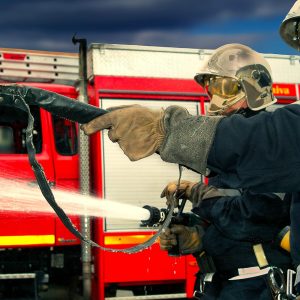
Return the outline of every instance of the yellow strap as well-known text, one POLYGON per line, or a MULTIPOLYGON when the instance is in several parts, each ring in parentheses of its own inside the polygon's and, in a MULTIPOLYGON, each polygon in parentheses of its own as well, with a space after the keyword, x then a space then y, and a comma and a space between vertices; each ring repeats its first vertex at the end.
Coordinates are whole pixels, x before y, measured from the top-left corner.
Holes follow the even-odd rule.
POLYGON ((268 266, 269 264, 266 257, 264 250, 262 246, 262 244, 257 244, 253 246, 253 248, 259 267, 262 268, 268 266))
POLYGON ((289 252, 291 251, 290 246, 290 229, 283 237, 280 244, 281 248, 282 248, 287 251, 289 252))

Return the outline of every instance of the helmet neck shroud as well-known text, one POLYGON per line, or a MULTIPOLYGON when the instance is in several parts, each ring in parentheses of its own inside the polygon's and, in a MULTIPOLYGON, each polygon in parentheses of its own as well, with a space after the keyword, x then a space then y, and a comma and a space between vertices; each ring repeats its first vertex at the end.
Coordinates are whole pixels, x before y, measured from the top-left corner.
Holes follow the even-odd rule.
POLYGON ((248 106, 253 111, 260 110, 276 102, 276 100, 272 92, 272 80, 271 76, 269 72, 263 65, 259 64, 249 65, 244 67, 239 70, 236 75, 245 93, 248 106))

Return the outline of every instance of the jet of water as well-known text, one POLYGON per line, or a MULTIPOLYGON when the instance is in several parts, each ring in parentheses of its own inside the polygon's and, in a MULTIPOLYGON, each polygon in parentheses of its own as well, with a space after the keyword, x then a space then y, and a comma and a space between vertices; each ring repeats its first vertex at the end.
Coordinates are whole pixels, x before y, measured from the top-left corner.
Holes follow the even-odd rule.
MULTIPOLYGON (((69 215, 85 215, 93 217, 105 217, 132 220, 148 220, 150 216, 149 211, 143 208, 132 205, 117 202, 80 194, 73 191, 54 188, 53 192, 57 202, 64 210, 69 215)), ((0 178, 0 211, 6 211, 28 213, 39 213, 54 214, 52 209, 44 198, 38 186, 34 184, 25 181, 0 178)))

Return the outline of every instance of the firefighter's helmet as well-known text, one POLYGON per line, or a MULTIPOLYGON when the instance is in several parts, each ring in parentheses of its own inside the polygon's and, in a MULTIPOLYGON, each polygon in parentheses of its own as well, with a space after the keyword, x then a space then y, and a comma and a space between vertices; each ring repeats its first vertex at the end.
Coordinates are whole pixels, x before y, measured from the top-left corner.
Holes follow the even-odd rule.
POLYGON ((264 57, 250 48, 240 44, 227 44, 215 50, 215 51, 199 73, 195 76, 195 80, 203 87, 205 88, 211 99, 209 110, 209 114, 222 114, 225 110, 243 100, 246 100, 249 108, 254 111, 260 110, 276 102, 276 99, 272 92, 272 80, 270 66, 264 57))
POLYGON ((284 41, 288 44, 294 48, 299 51, 300 49, 300 0, 297 0, 283 21, 280 28, 280 34, 284 41))

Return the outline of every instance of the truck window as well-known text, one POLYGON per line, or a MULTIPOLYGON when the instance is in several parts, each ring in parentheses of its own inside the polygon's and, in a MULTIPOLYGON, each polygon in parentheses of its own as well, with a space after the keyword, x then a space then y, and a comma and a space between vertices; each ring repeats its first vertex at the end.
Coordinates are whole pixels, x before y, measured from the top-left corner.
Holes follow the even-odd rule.
POLYGON ((69 156, 77 154, 78 149, 77 142, 77 134, 76 127, 75 123, 56 116, 52 116, 54 133, 56 149, 58 153, 62 155, 69 156))
MULTIPOLYGON (((0 154, 27 154, 26 141, 27 114, 27 113, 19 109, 3 106, 5 107, 1 107, 0 114, 0 154)), ((33 142, 36 149, 36 153, 40 153, 42 150, 42 135, 41 128, 40 109, 35 106, 31 106, 30 109, 35 121, 34 120, 33 142)))

